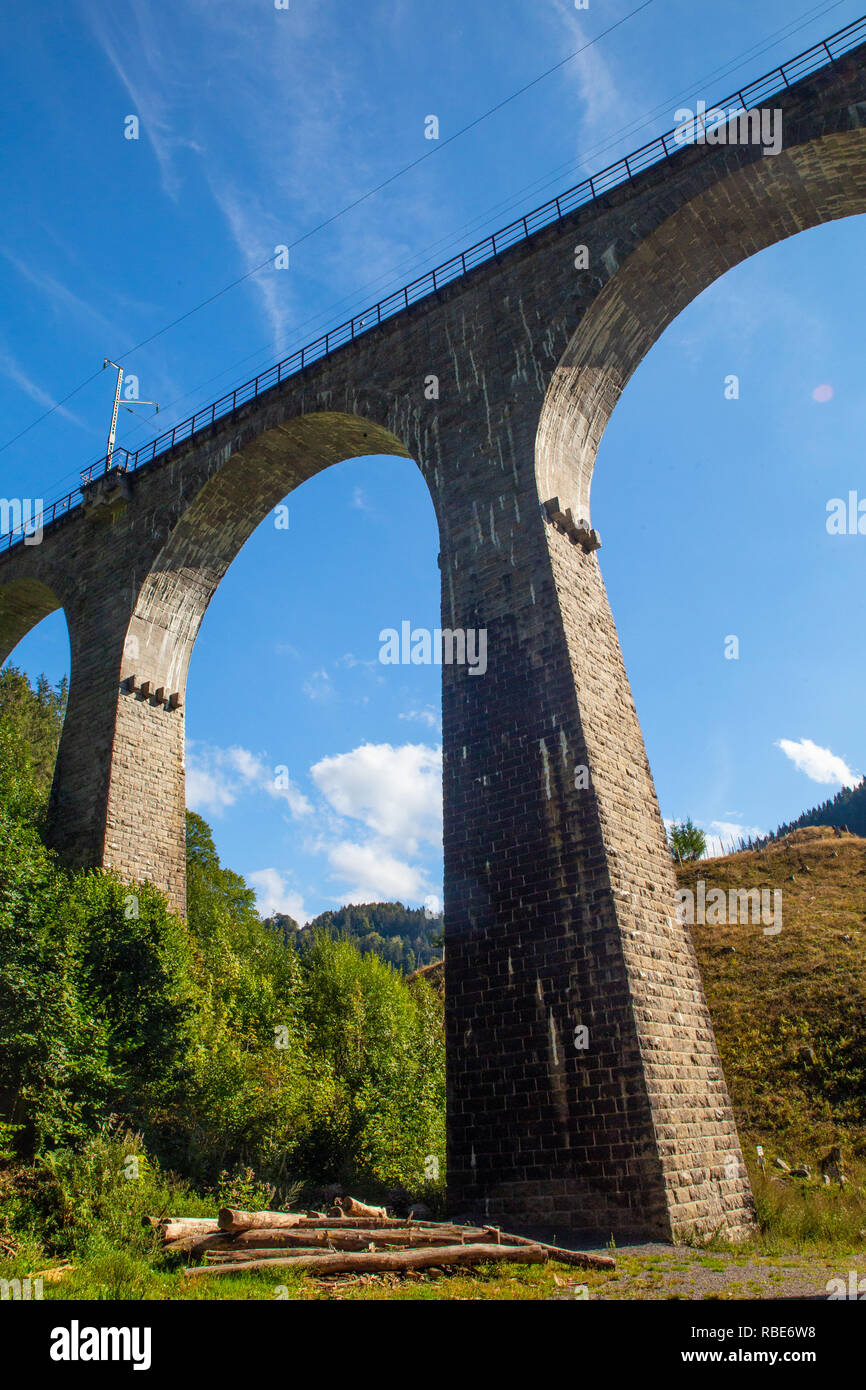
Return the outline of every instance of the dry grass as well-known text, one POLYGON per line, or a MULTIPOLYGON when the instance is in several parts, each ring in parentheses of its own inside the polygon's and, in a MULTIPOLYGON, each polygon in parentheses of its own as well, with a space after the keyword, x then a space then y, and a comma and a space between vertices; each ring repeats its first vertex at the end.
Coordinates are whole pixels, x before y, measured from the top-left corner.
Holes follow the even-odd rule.
POLYGON ((832 1144, 840 1144, 848 1159, 866 1158, 866 840, 818 829, 801 831, 762 851, 749 851, 680 869, 680 886, 694 888, 697 879, 721 888, 780 888, 783 894, 782 932, 768 937, 758 925, 694 926, 691 931, 742 1140, 751 1148, 762 1142, 769 1158, 779 1153, 792 1165, 806 1161, 815 1172, 816 1158, 832 1144))

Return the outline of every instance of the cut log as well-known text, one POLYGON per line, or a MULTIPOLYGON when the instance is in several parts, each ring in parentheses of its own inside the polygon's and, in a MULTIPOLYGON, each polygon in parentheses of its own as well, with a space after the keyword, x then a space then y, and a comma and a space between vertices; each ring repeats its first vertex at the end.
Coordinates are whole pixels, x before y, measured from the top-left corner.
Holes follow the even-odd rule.
POLYGON ((547 1262, 548 1256, 542 1245, 528 1244, 517 1246, 470 1244, 394 1252, 382 1251, 359 1253, 340 1252, 335 1254, 285 1255, 275 1258, 259 1258, 246 1262, 232 1261, 184 1269, 184 1275, 191 1278, 246 1273, 283 1267, 290 1267, 318 1275, 360 1272, 398 1272, 442 1266, 463 1266, 504 1260, 516 1264, 541 1264, 547 1262))
POLYGON ((221 1231, 239 1232, 264 1227, 272 1228, 296 1226, 307 1219, 303 1214, 270 1211, 262 1212, 247 1212, 226 1208, 219 1211, 218 1226, 221 1231))
POLYGON ((149 1226, 162 1232, 165 1237, 172 1238, 197 1231, 214 1231, 218 1229, 217 1219, 213 1217, 164 1217, 160 1218, 149 1216, 142 1219, 142 1225, 149 1226))
POLYGON ((403 1230, 275 1230, 262 1229, 242 1233, 232 1238, 232 1247, 236 1249, 293 1248, 311 1244, 332 1245, 337 1249, 367 1249, 371 1244, 377 1247, 417 1247, 462 1244, 467 1242, 450 1231, 440 1233, 403 1230))
POLYGON ((367 1205, 351 1197, 345 1197, 338 1200, 336 1204, 344 1213, 351 1216, 370 1217, 387 1217, 387 1212, 385 1207, 367 1205))
POLYGON ((231 1249, 234 1245, 234 1238, 231 1234, 218 1231, 212 1234, 204 1233, 192 1233, 165 1244, 162 1252, 169 1254, 199 1254, 211 1249, 231 1249))
POLYGON ((65 1275, 71 1272, 77 1267, 68 1260, 58 1265, 38 1271, 29 1277, 51 1283, 59 1282, 65 1275))
MULTIPOLYGON (((193 1255, 214 1251, 223 1252, 269 1249, 282 1250, 300 1245, 312 1248, 327 1248, 329 1244, 329 1232, 310 1230, 303 1233, 285 1228, 261 1229, 238 1233, 222 1232, 215 1236, 192 1237, 182 1243, 183 1250, 193 1255)), ((180 1243, 176 1243, 169 1248, 173 1251, 179 1248, 180 1243)), ((359 1232, 358 1239, 363 1239, 363 1235, 359 1232)))
POLYGON ((527 1247, 540 1246, 547 1254, 550 1260, 566 1265, 592 1269, 613 1270, 617 1267, 614 1258, 565 1249, 546 1243, 534 1241, 529 1238, 502 1233, 503 1240, 512 1246, 527 1247))
POLYGON ((182 1239, 219 1233, 218 1223, 212 1219, 194 1222, 173 1221, 161 1227, 164 1244, 168 1245, 182 1239))
POLYGON ((347 1217, 319 1219, 315 1221, 304 1219, 298 1223, 299 1229, 306 1230, 312 1229, 407 1230, 422 1232, 426 1231, 438 1233, 451 1232, 457 1235, 485 1237, 487 1233, 487 1228, 458 1225, 446 1221, 438 1222, 418 1222, 397 1218, 347 1217))
POLYGON ((225 1264, 239 1264, 246 1265, 253 1262, 280 1260, 289 1261, 306 1257, 339 1252, 334 1252, 318 1245, 289 1249, 259 1249, 234 1251, 226 1250, 216 1250, 205 1252, 207 1267, 225 1264))
POLYGON ((193 1234, 172 1243, 166 1250, 196 1255, 212 1251, 286 1250, 304 1246, 362 1251, 373 1245, 377 1248, 418 1247, 460 1244, 477 1239, 484 1232, 455 1230, 446 1227, 439 1231, 418 1231, 406 1226, 395 1229, 340 1228, 336 1230, 309 1226, 304 1228, 261 1228, 235 1234, 227 1232, 201 1235, 193 1234))
POLYGON ((330 1229, 349 1228, 378 1229, 383 1228, 404 1228, 408 1223, 404 1220, 399 1218, 379 1217, 364 1217, 341 1215, 342 1216, 319 1218, 314 1220, 305 1218, 299 1223, 302 1228, 326 1228, 330 1229))
POLYGON ((249 1232, 247 1241, 242 1235, 231 1239, 231 1245, 215 1246, 209 1243, 209 1238, 189 1250, 191 1254, 203 1253, 206 1258, 218 1261, 225 1259, 244 1261, 300 1254, 323 1253, 387 1251, 398 1253, 402 1250, 421 1249, 452 1248, 456 1243, 453 1235, 429 1236, 404 1232, 356 1233, 342 1232, 302 1233, 274 1232, 268 1239, 265 1232, 249 1232))

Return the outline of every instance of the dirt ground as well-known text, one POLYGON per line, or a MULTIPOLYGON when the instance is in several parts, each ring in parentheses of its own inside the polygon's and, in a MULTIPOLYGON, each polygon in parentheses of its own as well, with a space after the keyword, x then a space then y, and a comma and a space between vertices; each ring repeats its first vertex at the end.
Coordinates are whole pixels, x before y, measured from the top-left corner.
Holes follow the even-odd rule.
POLYGON ((851 1287, 851 1271, 857 1272, 858 1297, 866 1301, 866 1252, 766 1256, 733 1254, 657 1244, 643 1244, 620 1247, 614 1253, 597 1247, 592 1253, 615 1255, 617 1267, 614 1273, 561 1270, 556 1276, 563 1289, 556 1299, 649 1300, 829 1299, 830 1293, 840 1289, 829 1281, 840 1280, 847 1292, 851 1287))

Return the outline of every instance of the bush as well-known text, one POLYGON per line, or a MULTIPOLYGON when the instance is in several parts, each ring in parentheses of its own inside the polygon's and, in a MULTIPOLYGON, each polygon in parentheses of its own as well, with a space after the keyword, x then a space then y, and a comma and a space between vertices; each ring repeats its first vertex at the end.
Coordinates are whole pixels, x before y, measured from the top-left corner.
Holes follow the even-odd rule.
POLYGON ((195 814, 187 817, 188 921, 177 920, 152 885, 128 885, 102 870, 70 874, 58 866, 39 834, 64 698, 41 681, 35 692, 14 672, 0 680, 0 1149, 35 1162, 47 1190, 57 1198, 52 1220, 59 1223, 70 1181, 109 1200, 84 1162, 97 1164, 105 1183, 117 1185, 116 1136, 104 1130, 109 1116, 144 1143, 154 1160, 212 1192, 236 1181, 285 1201, 301 1181, 422 1186, 431 1156, 444 1166, 444 1050, 441 1001, 424 983, 410 984, 373 954, 362 956, 355 943, 314 932, 299 955, 292 935, 258 918, 254 895, 242 878, 221 866, 208 825, 195 814))

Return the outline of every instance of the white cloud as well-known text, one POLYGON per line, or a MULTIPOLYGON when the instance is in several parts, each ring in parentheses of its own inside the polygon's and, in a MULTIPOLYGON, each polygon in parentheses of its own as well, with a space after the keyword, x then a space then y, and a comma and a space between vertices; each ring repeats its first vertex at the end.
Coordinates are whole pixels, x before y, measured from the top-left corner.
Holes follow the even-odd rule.
POLYGON ((188 760, 186 772, 186 804, 190 810, 209 814, 213 816, 221 816, 224 809, 234 803, 236 796, 229 786, 225 778, 188 760))
POLYGON ((274 868, 267 868, 249 873, 246 877, 255 890, 258 910, 262 917, 269 917, 277 913, 288 915, 301 925, 310 920, 301 895, 290 888, 287 877, 274 868))
POLYGON ((291 779, 285 766, 269 767, 261 757, 239 746, 223 749, 189 743, 187 747, 187 803, 190 809, 204 812, 219 817, 227 806, 233 805, 241 794, 259 791, 275 799, 285 801, 292 815, 298 817, 309 814, 313 810, 309 801, 291 779))
POLYGON ((714 857, 730 853, 735 849, 741 839, 745 841, 751 838, 761 838, 767 833, 763 828, 730 821, 714 820, 705 828, 707 849, 707 857, 714 857))
MULTIPOLYGON (((741 839, 746 841, 750 838, 761 838, 767 833, 763 828, 729 820, 714 820, 710 822, 698 822, 699 827, 704 831, 706 843, 706 857, 712 858, 732 853, 741 839)), ((677 819, 664 817, 663 822, 669 834, 677 819)))
POLYGON ((427 895, 428 885, 423 870, 395 857, 381 842, 372 841, 367 844, 341 841, 329 848, 328 857, 335 878, 348 885, 341 894, 342 901, 357 903, 394 900, 416 901, 427 895))
POLYGON ((399 713, 398 718, 403 721, 415 721, 424 723, 433 728, 437 728, 440 722, 438 714, 433 708, 429 706, 422 710, 411 710, 404 713, 399 713))
POLYGON ((305 695, 312 701, 320 701, 333 698, 335 692, 327 671, 323 668, 313 673, 303 682, 302 689, 305 695))
POLYGON ((807 739, 796 741, 781 739, 775 743, 793 763, 812 780, 824 784, 838 784, 844 786, 853 786, 860 779, 847 765, 841 757, 807 739))
POLYGON ((380 664, 378 658, 364 659, 357 658, 353 653, 346 653, 339 659, 338 664, 343 665, 350 669, 357 667, 377 668, 380 664))
POLYGON ((336 812, 360 821, 376 835, 386 841, 398 843, 408 853, 415 854, 421 841, 439 846, 442 836, 441 749, 422 745, 365 744, 351 752, 320 760, 310 769, 313 780, 336 812))
POLYGON ((260 781, 264 772, 262 763, 255 755, 239 746, 235 746, 225 751, 222 755, 226 763, 238 773, 244 782, 250 783, 260 781))

